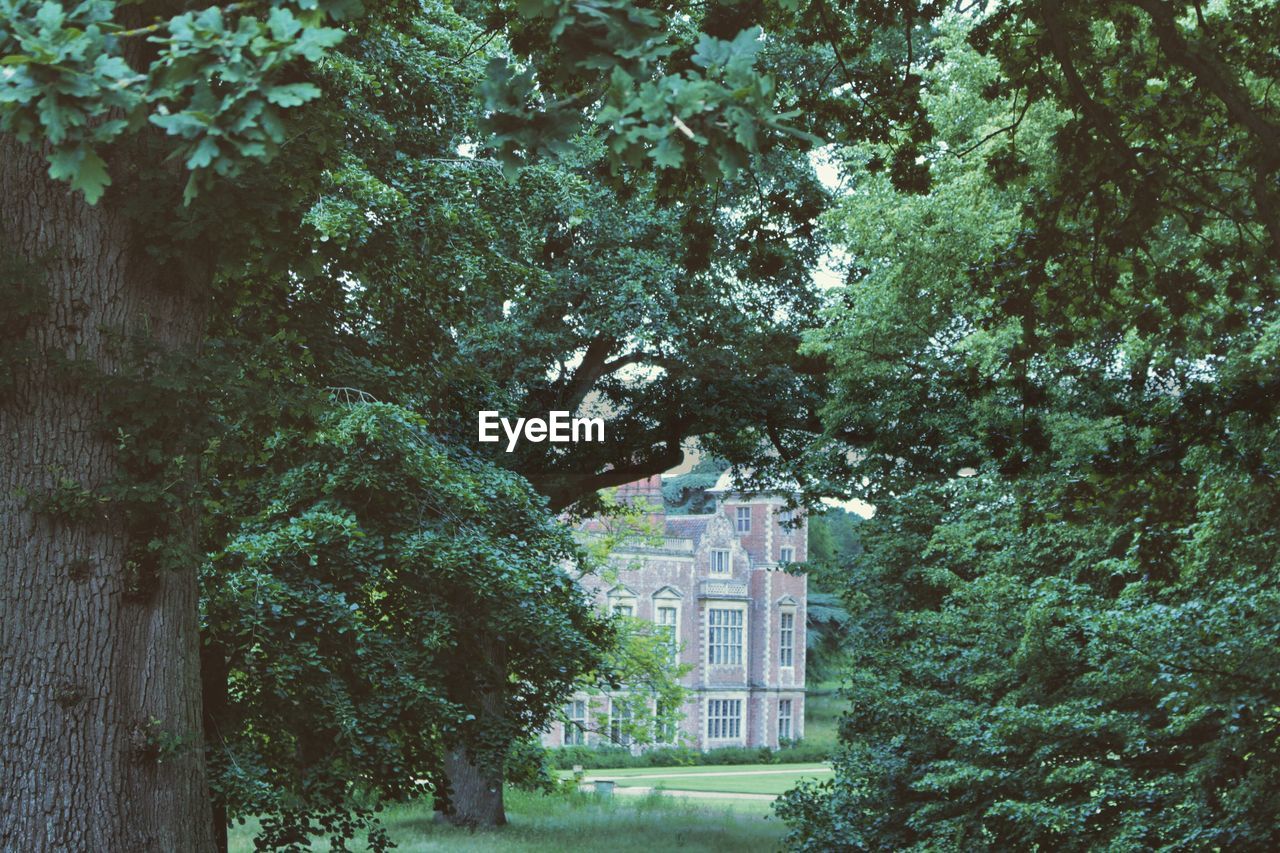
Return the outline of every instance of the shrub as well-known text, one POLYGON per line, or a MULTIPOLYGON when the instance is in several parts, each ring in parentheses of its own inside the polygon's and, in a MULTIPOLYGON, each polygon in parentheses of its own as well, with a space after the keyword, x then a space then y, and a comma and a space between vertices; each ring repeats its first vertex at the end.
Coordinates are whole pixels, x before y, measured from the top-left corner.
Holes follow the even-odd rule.
POLYGON ((825 761, 829 757, 826 749, 820 745, 798 741, 777 751, 768 748, 724 747, 703 751, 685 747, 656 748, 635 755, 625 748, 610 746, 599 747, 573 746, 550 750, 548 759, 553 768, 570 769, 578 764, 587 770, 606 768, 627 768, 774 763, 791 763, 825 761))
POLYGON ((508 754, 505 767, 506 781, 511 785, 522 790, 534 792, 553 793, 558 785, 553 774, 549 751, 533 740, 521 740, 513 743, 508 754))

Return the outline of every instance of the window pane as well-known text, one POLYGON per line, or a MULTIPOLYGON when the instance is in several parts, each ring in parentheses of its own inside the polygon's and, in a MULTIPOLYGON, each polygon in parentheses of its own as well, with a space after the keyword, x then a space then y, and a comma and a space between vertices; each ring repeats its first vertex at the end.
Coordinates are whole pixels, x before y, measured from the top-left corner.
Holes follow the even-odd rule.
POLYGON ((665 634, 665 639, 670 651, 673 660, 678 659, 678 643, 676 634, 677 624, 677 609, 673 607, 658 607, 656 620, 660 630, 665 634))
POLYGON ((627 727, 631 724, 632 716, 630 708, 614 700, 611 704, 610 725, 610 739, 616 744, 624 746, 630 746, 632 742, 632 736, 627 727))
POLYGON ((794 663, 794 613, 781 613, 779 627, 779 645, 780 655, 779 666, 784 667, 792 667, 794 663))
POLYGON ((742 700, 708 700, 707 707, 707 735, 709 739, 732 739, 741 737, 741 718, 742 700))
POLYGON ((584 729, 586 718, 586 703, 582 700, 576 700, 569 703, 566 710, 569 721, 565 724, 564 741, 565 745, 582 745, 584 741, 584 729))
POLYGON ((743 623, 744 612, 737 609, 709 609, 708 614, 708 664, 740 665, 742 661, 743 623))
POLYGON ((659 703, 655 706, 656 726, 656 740, 660 743, 674 743, 676 739, 676 729, 675 708, 659 703))

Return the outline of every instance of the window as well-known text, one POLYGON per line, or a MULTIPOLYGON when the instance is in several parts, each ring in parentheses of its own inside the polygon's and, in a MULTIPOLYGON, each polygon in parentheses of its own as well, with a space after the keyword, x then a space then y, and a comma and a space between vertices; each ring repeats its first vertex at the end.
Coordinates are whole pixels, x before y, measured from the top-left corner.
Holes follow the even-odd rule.
POLYGON ((666 635, 666 641, 669 645, 672 661, 678 660, 677 620, 678 612, 676 607, 666 606, 658 606, 657 611, 657 617, 656 621, 660 631, 666 635))
POLYGON ((783 510, 778 512, 778 516, 779 522, 784 528, 788 525, 792 524, 795 520, 796 514, 795 510, 783 510))
POLYGON ((792 700, 788 699, 780 699, 778 705, 778 736, 779 742, 792 740, 792 700))
POLYGON ((610 727, 610 739, 613 743, 623 746, 630 746, 632 742, 632 735, 629 730, 632 719, 632 713, 630 707, 616 699, 611 702, 610 727))
POLYGON ((736 508, 736 530, 740 533, 750 532, 751 528, 751 508, 746 506, 736 508))
POLYGON ((584 741, 584 732, 586 721, 586 702, 582 700, 575 700, 568 703, 566 707, 566 715, 568 719, 564 726, 564 745, 582 745, 584 741))
POLYGON ((782 547, 780 550, 780 557, 779 562, 784 563, 790 563, 794 561, 794 548, 790 547, 782 547))
POLYGON ((710 570, 712 574, 726 575, 731 574, 730 551, 727 549, 712 549, 710 552, 710 570))
POLYGON ((624 585, 618 585, 609 591, 607 595, 608 612, 613 615, 634 616, 637 600, 634 592, 624 585))
POLYGON ((743 618, 745 613, 739 609, 726 609, 714 608, 708 610, 708 655, 707 660, 709 664, 742 665, 743 618))
POLYGON ((667 744, 675 742, 677 733, 675 708, 658 701, 655 708, 656 727, 655 738, 657 742, 667 744))
POLYGON ((738 699, 721 700, 711 699, 707 701, 707 739, 735 739, 740 737, 742 700, 738 699))
POLYGON ((790 612, 780 613, 780 632, 779 636, 780 666, 785 668, 794 666, 794 628, 795 614, 790 612))

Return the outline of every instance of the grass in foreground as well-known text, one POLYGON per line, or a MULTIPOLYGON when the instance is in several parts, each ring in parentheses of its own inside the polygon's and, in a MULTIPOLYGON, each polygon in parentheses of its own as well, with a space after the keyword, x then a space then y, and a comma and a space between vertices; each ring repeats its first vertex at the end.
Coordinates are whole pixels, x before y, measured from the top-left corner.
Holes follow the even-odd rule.
MULTIPOLYGON (((768 815, 768 803, 713 804, 667 797, 661 794, 599 798, 589 794, 560 794, 547 796, 510 790, 507 795, 508 827, 473 832, 434 824, 430 802, 396 805, 383 811, 381 819, 401 852, 451 851, 462 853, 546 853, 607 850, 613 853, 652 853, 669 850, 694 851, 776 851, 786 827, 768 815)), ((232 829, 229 848, 232 853, 251 853, 254 822, 232 829)), ((314 850, 329 850, 328 843, 324 839, 313 844, 314 850)), ((366 848, 357 840, 352 849, 362 851, 366 848)))

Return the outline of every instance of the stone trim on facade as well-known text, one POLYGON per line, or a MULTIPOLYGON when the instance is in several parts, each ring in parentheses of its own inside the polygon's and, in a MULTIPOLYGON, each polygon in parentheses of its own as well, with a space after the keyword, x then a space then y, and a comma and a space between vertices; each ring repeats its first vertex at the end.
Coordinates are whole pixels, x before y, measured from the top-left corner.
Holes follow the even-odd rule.
MULTIPOLYGON (((802 513, 794 529, 783 525, 786 495, 745 495, 734 492, 724 477, 709 493, 718 496, 714 513, 695 516, 667 515, 664 510, 650 513, 662 536, 652 543, 630 544, 615 551, 612 560, 617 579, 607 585, 596 578, 586 579, 587 591, 609 613, 630 605, 632 617, 657 624, 660 608, 674 608, 679 661, 692 667, 683 680, 691 692, 682 709, 678 743, 702 749, 726 745, 777 748, 779 699, 792 700, 792 741, 803 737, 806 585, 805 575, 779 571, 781 548, 792 548, 793 563, 805 562, 808 524, 802 513), (708 614, 712 609, 741 612, 742 651, 740 664, 710 663, 708 614), (742 718, 738 737, 709 739, 707 713, 711 698, 741 700, 742 718), (793 666, 779 666, 779 614, 794 613, 793 666), (731 570, 728 575, 710 573, 712 549, 729 549, 731 570), (739 533, 735 527, 739 506, 750 510, 750 530, 739 533)), ((655 477, 620 488, 619 497, 630 500, 644 499, 648 507, 661 507, 661 480, 655 477)), ((564 724, 557 721, 543 737, 545 746, 564 745, 564 724)), ((586 734, 587 746, 608 743, 608 731, 586 734)), ((608 704, 607 697, 573 697, 597 707, 608 704)), ((585 533, 592 533, 592 522, 585 523, 585 533)))

